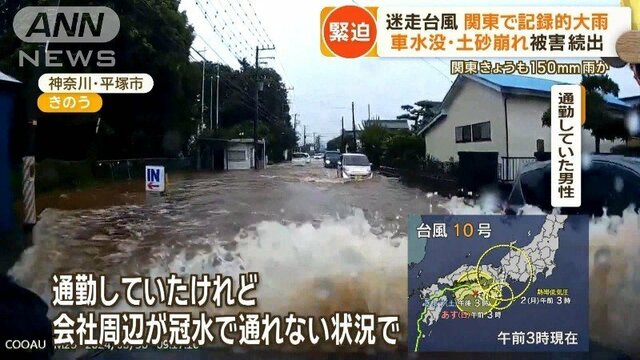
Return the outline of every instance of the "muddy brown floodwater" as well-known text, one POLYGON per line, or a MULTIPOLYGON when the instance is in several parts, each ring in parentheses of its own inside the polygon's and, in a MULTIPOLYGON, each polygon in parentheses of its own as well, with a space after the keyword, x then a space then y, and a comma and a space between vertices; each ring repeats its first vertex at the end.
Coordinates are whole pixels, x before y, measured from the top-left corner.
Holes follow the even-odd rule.
MULTIPOLYGON (((261 171, 241 171, 210 174, 169 174, 169 186, 166 195, 145 194, 142 182, 118 183, 91 190, 51 195, 40 199, 41 212, 34 233, 33 246, 25 251, 9 273, 21 284, 34 291, 49 303, 52 298, 50 280, 53 273, 88 272, 105 274, 115 281, 123 275, 165 276, 170 272, 181 274, 222 273, 235 276, 241 272, 256 271, 261 274, 257 294, 260 310, 284 315, 290 311, 310 315, 329 315, 336 311, 357 311, 400 316, 402 327, 406 327, 407 311, 407 218, 409 214, 452 213, 483 213, 481 209, 405 186, 396 179, 374 176, 373 180, 346 183, 336 177, 336 169, 324 169, 319 161, 306 166, 276 165, 261 171)), ((627 352, 638 351, 639 318, 620 320, 614 312, 639 313, 638 288, 628 288, 622 297, 596 288, 592 299, 592 334, 602 342, 627 352)), ((592 223, 595 244, 615 242, 612 264, 606 273, 598 272, 593 277, 591 287, 632 284, 638 259, 628 257, 634 252, 638 255, 638 214, 632 214, 622 223, 608 219, 592 223), (613 225, 618 233, 610 232, 613 225)), ((57 316, 56 309, 51 309, 49 317, 57 316)))

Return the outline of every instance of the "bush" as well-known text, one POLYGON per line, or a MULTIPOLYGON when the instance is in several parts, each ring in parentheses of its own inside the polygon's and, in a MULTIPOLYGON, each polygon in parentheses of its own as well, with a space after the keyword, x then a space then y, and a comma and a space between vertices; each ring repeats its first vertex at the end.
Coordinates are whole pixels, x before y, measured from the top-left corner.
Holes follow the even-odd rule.
POLYGON ((413 169, 417 168, 424 158, 425 148, 424 139, 415 135, 408 133, 398 133, 387 140, 385 144, 385 151, 384 155, 386 164, 385 165, 402 169, 413 169))
POLYGON ((367 156, 375 169, 381 165, 382 159, 385 153, 385 144, 391 135, 388 129, 374 123, 375 124, 366 125, 361 134, 360 141, 361 139, 363 153, 367 156))
POLYGON ((36 192, 46 192, 55 189, 65 189, 76 188, 84 184, 89 183, 95 179, 89 162, 85 161, 71 161, 45 160, 36 164, 36 192))
POLYGON ((449 161, 441 161, 436 159, 431 156, 427 156, 427 158, 421 163, 423 164, 421 170, 427 174, 439 177, 456 177, 458 173, 459 163, 454 161, 451 157, 449 161))

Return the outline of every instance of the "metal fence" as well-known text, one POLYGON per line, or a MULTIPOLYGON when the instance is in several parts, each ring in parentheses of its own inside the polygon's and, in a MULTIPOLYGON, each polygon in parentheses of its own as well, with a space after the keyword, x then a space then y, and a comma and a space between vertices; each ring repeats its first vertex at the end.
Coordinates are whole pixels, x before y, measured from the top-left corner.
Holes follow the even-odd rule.
POLYGON ((126 159, 100 160, 96 162, 96 173, 102 177, 109 177, 114 180, 121 179, 125 179, 144 178, 145 174, 145 166, 151 165, 158 166, 164 166, 166 171, 185 171, 195 169, 195 164, 192 158, 140 158, 138 159, 126 159))
POLYGON ((522 167, 525 165, 536 161, 536 157, 502 157, 501 161, 498 165, 498 177, 500 181, 505 182, 513 182, 519 173, 522 167))

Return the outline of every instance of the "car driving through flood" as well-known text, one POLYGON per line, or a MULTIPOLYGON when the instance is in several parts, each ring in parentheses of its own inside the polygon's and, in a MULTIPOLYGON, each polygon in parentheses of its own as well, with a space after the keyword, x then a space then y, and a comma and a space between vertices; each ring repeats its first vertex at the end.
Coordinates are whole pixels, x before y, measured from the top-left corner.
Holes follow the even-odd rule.
POLYGON ((341 157, 340 161, 338 163, 338 177, 350 180, 357 180, 370 179, 373 175, 371 167, 371 163, 366 155, 360 154, 345 153, 341 157))
POLYGON ((324 155, 324 167, 327 168, 336 168, 338 167, 338 163, 340 159, 341 153, 338 151, 326 151, 324 155))

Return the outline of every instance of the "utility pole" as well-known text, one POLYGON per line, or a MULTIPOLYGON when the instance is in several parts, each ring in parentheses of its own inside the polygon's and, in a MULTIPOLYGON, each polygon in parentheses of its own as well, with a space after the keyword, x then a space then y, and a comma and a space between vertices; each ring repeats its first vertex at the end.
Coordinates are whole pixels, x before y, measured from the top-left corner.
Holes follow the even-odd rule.
POLYGON ((210 76, 210 98, 209 117, 209 129, 212 130, 213 128, 213 115, 212 117, 213 111, 212 103, 213 99, 213 76, 210 76))
POLYGON ((198 127, 198 134, 200 133, 200 129, 204 126, 204 100, 205 80, 205 69, 207 61, 203 58, 202 79, 201 103, 201 119, 200 123, 198 127))
POLYGON ((370 104, 368 104, 368 120, 371 120, 371 113, 370 104))
POLYGON ((217 67, 216 86, 216 130, 218 129, 219 125, 219 91, 220 71, 220 65, 219 63, 217 67))
POLYGON ((356 132, 355 117, 355 113, 354 102, 352 102, 352 120, 353 134, 354 152, 357 152, 357 141, 356 132))
POLYGON ((253 134, 254 156, 254 169, 258 171, 258 161, 259 157, 257 143, 257 124, 259 116, 259 93, 261 85, 259 75, 260 74, 259 69, 259 52, 267 50, 275 50, 275 47, 260 47, 256 46, 255 55, 256 82, 255 91, 255 115, 253 127, 253 134))
MULTIPOLYGON (((205 68, 207 61, 205 57, 201 54, 201 52, 193 48, 190 48, 193 50, 202 58, 203 64, 202 78, 201 101, 201 120, 197 127, 197 136, 199 136, 202 128, 204 127, 204 101, 205 79, 205 68)), ((204 53, 206 51, 204 50, 200 50, 204 53)))
POLYGON ((254 160, 254 169, 257 170, 258 168, 257 159, 258 161, 257 142, 257 123, 259 115, 259 86, 260 88, 259 81, 259 47, 256 46, 255 59, 256 78, 255 95, 255 116, 253 126, 253 138, 254 160))
MULTIPOLYGON (((295 135, 296 139, 296 146, 294 150, 293 148, 293 151, 298 150, 298 129, 297 131, 298 125, 298 114, 293 114, 293 135, 295 135)), ((292 153, 293 155, 293 152, 292 153)))
POLYGON ((345 134, 344 125, 344 116, 342 116, 341 125, 341 135, 340 152, 344 152, 344 145, 345 147, 344 138, 344 132, 345 134))
POLYGON ((316 150, 316 133, 314 132, 312 133, 313 137, 313 139, 314 153, 316 150))
POLYGON ((299 114, 295 113, 297 114, 294 114, 294 121, 293 126, 294 134, 296 138, 296 142, 294 151, 298 149, 298 145, 297 140, 298 142, 297 133, 297 128, 298 122, 297 118, 299 114))
POLYGON ((304 125, 303 128, 303 147, 302 151, 305 151, 306 145, 306 125, 304 125))

